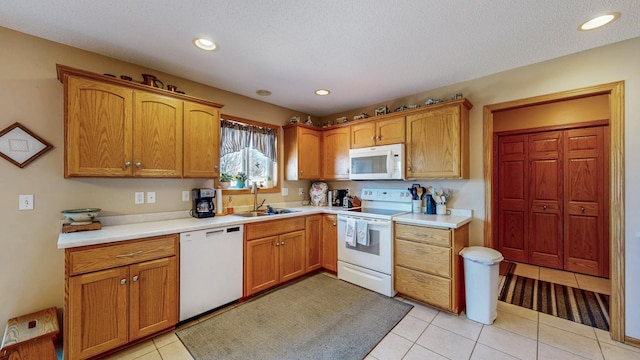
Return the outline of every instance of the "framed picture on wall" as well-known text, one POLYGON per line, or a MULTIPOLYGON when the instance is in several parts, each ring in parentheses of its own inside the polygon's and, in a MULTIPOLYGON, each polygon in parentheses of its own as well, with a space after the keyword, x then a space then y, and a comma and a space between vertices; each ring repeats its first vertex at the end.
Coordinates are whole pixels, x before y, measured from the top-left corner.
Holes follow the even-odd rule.
POLYGON ((0 132, 0 155, 7 160, 20 168, 24 167, 41 155, 52 148, 53 146, 17 122, 1 131, 0 132))

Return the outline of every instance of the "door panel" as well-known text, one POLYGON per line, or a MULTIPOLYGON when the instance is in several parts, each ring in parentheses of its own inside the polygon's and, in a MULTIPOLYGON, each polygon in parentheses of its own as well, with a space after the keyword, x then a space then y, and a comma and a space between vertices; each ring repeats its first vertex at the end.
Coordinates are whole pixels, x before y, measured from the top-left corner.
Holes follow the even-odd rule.
POLYGON ((512 261, 527 262, 528 244, 528 235, 526 231, 528 225, 526 192, 528 188, 528 169, 526 165, 527 158, 526 147, 526 137, 521 135, 500 137, 498 146, 499 156, 499 175, 498 214, 499 228, 498 232, 499 240, 499 249, 505 258, 512 261))
POLYGON ((567 170, 565 177, 565 204, 566 212, 564 218, 565 226, 564 261, 566 270, 598 276, 608 277, 608 253, 609 246, 608 233, 605 229, 605 218, 608 218, 608 188, 604 174, 609 172, 605 149, 606 144, 605 137, 608 127, 602 127, 568 130, 566 134, 566 157, 565 161, 567 170))
POLYGON ((528 260, 530 264, 559 269, 563 269, 562 246, 563 242, 562 215, 562 173, 563 169, 562 158, 563 131, 551 131, 528 135, 530 173, 528 178, 530 187, 529 198, 530 219, 528 260))

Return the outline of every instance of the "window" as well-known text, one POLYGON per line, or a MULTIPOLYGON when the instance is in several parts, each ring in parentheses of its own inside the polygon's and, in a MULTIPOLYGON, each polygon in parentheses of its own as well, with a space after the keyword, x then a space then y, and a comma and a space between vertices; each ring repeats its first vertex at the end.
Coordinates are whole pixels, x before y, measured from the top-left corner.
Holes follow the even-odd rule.
POLYGON ((230 189, 240 189, 249 187, 253 181, 261 188, 276 188, 278 171, 277 166, 277 154, 279 127, 275 125, 266 124, 225 115, 222 115, 221 124, 221 153, 220 165, 222 174, 227 174, 233 177, 230 189), (236 181, 240 174, 244 174, 247 179, 246 183, 236 181))

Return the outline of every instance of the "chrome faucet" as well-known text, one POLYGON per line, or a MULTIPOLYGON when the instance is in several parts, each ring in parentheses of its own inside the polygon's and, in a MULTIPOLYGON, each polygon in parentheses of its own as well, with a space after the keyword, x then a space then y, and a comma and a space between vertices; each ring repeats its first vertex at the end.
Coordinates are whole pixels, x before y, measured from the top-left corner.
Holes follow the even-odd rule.
POLYGON ((266 199, 263 199, 262 203, 258 206, 257 204, 258 190, 257 183, 253 181, 251 189, 251 193, 254 194, 254 202, 253 211, 257 211, 260 207, 262 207, 266 199))

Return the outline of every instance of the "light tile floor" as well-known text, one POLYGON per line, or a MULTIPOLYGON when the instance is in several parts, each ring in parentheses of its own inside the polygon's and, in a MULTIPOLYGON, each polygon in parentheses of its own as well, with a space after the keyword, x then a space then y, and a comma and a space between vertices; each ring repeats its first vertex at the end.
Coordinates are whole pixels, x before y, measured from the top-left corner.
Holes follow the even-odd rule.
MULTIPOLYGON (((640 349, 610 340, 608 332, 524 308, 498 301, 498 317, 492 325, 486 325, 467 319, 465 315, 455 316, 407 299, 399 299, 415 306, 409 313, 371 352, 364 360, 465 359, 479 360, 484 359, 593 359, 619 360, 640 359, 640 349)), ((131 359, 150 360, 188 360, 192 358, 175 334, 171 332, 113 355, 109 359, 127 360, 131 359)), ((546 269, 518 265, 519 271, 528 273, 533 277, 555 276, 554 280, 559 279, 558 274, 548 274, 546 269)), ((584 286, 607 288, 598 278, 575 276, 573 280, 577 285, 584 286)), ((571 282, 570 276, 559 276, 567 281, 571 282)))

